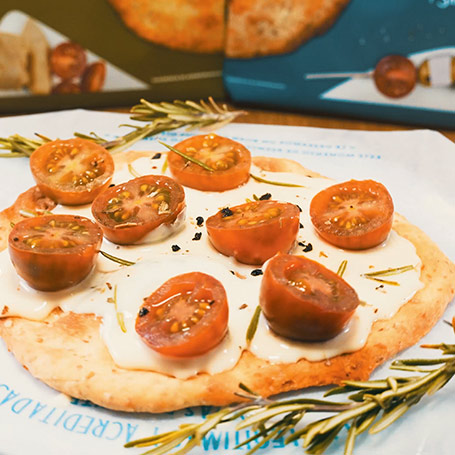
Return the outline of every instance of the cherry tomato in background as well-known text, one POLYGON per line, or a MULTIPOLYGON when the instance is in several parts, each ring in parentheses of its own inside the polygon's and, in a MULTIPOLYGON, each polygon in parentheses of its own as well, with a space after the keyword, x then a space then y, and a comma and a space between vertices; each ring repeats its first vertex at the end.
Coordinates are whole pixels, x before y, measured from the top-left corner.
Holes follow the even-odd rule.
POLYGON ((277 255, 268 262, 261 284, 260 295, 260 304, 264 315, 271 329, 278 334, 287 338, 303 341, 322 341, 332 338, 341 332, 353 314, 359 303, 358 297, 354 289, 350 286, 340 277, 320 264, 304 257, 291 255, 277 255))
POLYGON ((104 62, 99 61, 91 64, 86 68, 81 78, 80 88, 84 92, 96 92, 100 91, 103 87, 105 81, 106 73, 106 66, 104 62))
POLYGON ((385 95, 391 98, 398 98, 403 97, 410 93, 414 88, 416 84, 418 75, 417 70, 412 61, 405 57, 400 55, 390 55, 381 59, 376 66, 373 75, 374 82, 378 90, 385 95))
POLYGON ((42 291, 57 291, 75 285, 84 279, 91 271, 95 263, 102 241, 102 231, 95 223, 84 217, 69 215, 47 215, 26 219, 15 224, 9 235, 8 242, 9 253, 13 264, 17 272, 32 288, 42 291))
POLYGON ((81 89, 79 85, 75 83, 68 80, 65 80, 56 85, 52 88, 52 93, 55 94, 74 94, 81 93, 81 89))
POLYGON ((238 187, 248 181, 251 164, 251 156, 249 151, 241 144, 230 139, 212 134, 191 137, 175 145, 174 148, 189 156, 202 162, 214 171, 209 171, 172 151, 168 152, 168 161, 170 172, 177 181, 184 186, 204 191, 224 191, 238 187))
POLYGON ((392 199, 385 186, 372 180, 357 181, 352 180, 347 182, 334 185, 318 193, 312 200, 310 204, 310 214, 312 222, 318 234, 326 241, 340 248, 359 250, 377 246, 387 238, 392 227, 394 207, 392 199))
POLYGON ((71 42, 64 42, 55 47, 51 52, 50 57, 50 64, 52 72, 64 80, 68 80, 77 77, 81 76, 86 66, 86 54, 84 49, 79 44, 71 42))
POLYGON ((215 248, 224 255, 233 257, 240 262, 248 264, 259 265, 279 252, 288 253, 296 240, 299 228, 300 211, 297 206, 289 203, 284 203, 268 200, 251 202, 229 208, 223 209, 207 219, 206 226, 210 241, 215 248))
POLYGON ((114 170, 114 163, 111 155, 105 148, 89 140, 75 138, 73 139, 52 141, 45 144, 35 150, 30 157, 31 172, 41 191, 46 195, 59 203, 69 205, 80 205, 92 202, 97 195, 109 186, 114 170))
POLYGON ((96 221, 102 229, 106 238, 117 244, 132 244, 143 240, 145 236, 160 226, 168 226, 170 235, 174 223, 183 216, 185 207, 185 195, 182 186, 169 177, 153 175, 149 175, 134 179, 122 184, 109 188, 98 196, 92 204, 92 213, 96 221))
POLYGON ((198 272, 192 272, 173 277, 167 281, 145 300, 138 314, 136 321, 136 330, 144 342, 154 350, 166 356, 182 358, 198 356, 206 353, 219 344, 227 333, 229 311, 225 289, 221 283, 210 275, 198 272))

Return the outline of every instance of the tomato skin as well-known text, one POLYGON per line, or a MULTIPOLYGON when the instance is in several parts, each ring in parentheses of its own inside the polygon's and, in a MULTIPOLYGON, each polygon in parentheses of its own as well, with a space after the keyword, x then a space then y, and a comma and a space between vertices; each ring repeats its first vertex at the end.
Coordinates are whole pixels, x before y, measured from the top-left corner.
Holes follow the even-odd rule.
POLYGON ((46 215, 23 220, 14 225, 8 239, 8 243, 10 258, 17 272, 32 288, 42 291, 55 291, 67 288, 80 282, 89 274, 95 263, 103 238, 101 229, 92 221, 84 217, 69 215, 46 215), (89 233, 81 237, 70 228, 63 228, 56 241, 62 240, 62 232, 65 232, 65 238, 76 242, 75 246, 65 247, 59 246, 49 247, 49 242, 53 242, 52 233, 56 232, 48 224, 53 220, 59 223, 68 224, 72 223, 80 226, 89 233), (39 227, 44 227, 46 245, 38 244, 34 246, 27 245, 24 241, 32 234, 44 232, 39 227))
POLYGON ((204 191, 215 191, 220 192, 235 188, 247 182, 249 178, 249 174, 251 165, 251 156, 249 151, 241 144, 230 139, 212 134, 191 137, 175 145, 174 148, 188 155, 194 153, 196 158, 215 169, 214 171, 209 171, 196 164, 189 161, 172 151, 168 152, 168 163, 170 171, 173 176, 178 182, 184 186, 204 191), (228 153, 232 153, 231 161, 227 160, 229 167, 215 170, 216 162, 210 161, 210 154, 220 153, 220 164, 224 159, 224 152, 228 153))
POLYGON ((94 201, 92 205, 92 213, 96 221, 100 226, 103 231, 105 237, 112 242, 118 244, 131 244, 139 242, 148 234, 161 225, 171 226, 183 212, 185 208, 185 195, 182 186, 169 177, 156 175, 147 175, 129 181, 123 184, 117 185, 108 189, 99 195, 94 201), (133 201, 138 197, 138 193, 142 185, 148 185, 151 187, 161 188, 169 194, 169 212, 161 214, 151 214, 144 218, 139 210, 137 217, 135 216, 130 220, 128 219, 124 222, 118 222, 109 215, 108 208, 110 201, 118 197, 122 192, 127 191, 131 193, 133 197, 133 201))
POLYGON ((223 209, 206 220, 207 231, 210 241, 215 248, 224 255, 233 257, 240 262, 253 265, 260 265, 279 252, 288 253, 292 247, 298 234, 300 219, 300 212, 297 206, 289 203, 284 203, 268 200, 252 202, 229 208, 233 216, 225 216, 223 209), (244 212, 268 214, 270 210, 280 210, 279 215, 253 225, 245 224, 237 224, 242 222, 244 212))
POLYGON ((168 280, 144 301, 136 321, 136 330, 146 344, 159 353, 166 356, 181 358, 193 357, 205 354, 219 344, 227 333, 229 312, 226 293, 222 284, 212 276, 199 272, 191 272, 174 277, 168 280), (208 308, 196 323, 191 323, 190 318, 199 311, 200 306, 208 308), (180 323, 190 323, 189 329, 183 330, 181 324, 179 329, 172 331, 173 324, 180 323), (177 303, 173 298, 177 298, 184 295, 184 299, 177 303), (159 311, 168 311, 164 316, 160 316, 159 311), (175 315, 180 316, 180 321, 175 317, 175 315), (172 306, 166 307, 169 301, 172 306), (145 309, 146 314, 141 316, 145 309))
POLYGON ((385 186, 372 180, 357 181, 352 180, 347 182, 334 185, 318 193, 312 200, 310 204, 310 214, 313 225, 319 236, 328 242, 340 248, 358 250, 370 248, 378 245, 384 241, 388 236, 392 227, 394 207, 392 199, 385 186))
POLYGON ((106 66, 104 62, 99 61, 91 64, 86 68, 82 76, 80 85, 83 92, 97 92, 101 90, 104 84, 106 75, 106 66))
POLYGON ((83 72, 86 66, 86 55, 84 49, 79 44, 71 42, 64 42, 55 47, 51 52, 50 59, 50 65, 53 72, 64 80, 68 80, 80 76, 83 72))
POLYGON ((271 329, 278 334, 287 338, 303 341, 322 341, 332 338, 341 332, 353 314, 359 303, 358 297, 354 289, 350 286, 339 276, 316 262, 301 256, 285 255, 277 255, 269 261, 265 270, 260 291, 260 303, 264 315, 271 329), (307 292, 292 284, 297 279, 306 284, 307 292))
POLYGON ((77 138, 65 140, 57 140, 46 143, 35 150, 30 157, 30 168, 37 185, 44 194, 59 203, 66 205, 80 205, 92 202, 98 194, 106 189, 110 184, 114 170, 114 164, 111 154, 103 147, 91 141, 77 138), (71 178, 88 180, 84 184, 79 180, 75 184, 71 178), (88 177, 87 172, 91 172, 95 177, 88 177), (76 172, 71 173, 74 166, 76 166, 76 172), (77 155, 72 155, 74 150, 78 151, 77 155), (51 173, 50 169, 55 169, 51 173))
POLYGON ((64 80, 52 88, 52 93, 55 94, 76 94, 81 93, 81 89, 80 86, 69 80, 64 80))

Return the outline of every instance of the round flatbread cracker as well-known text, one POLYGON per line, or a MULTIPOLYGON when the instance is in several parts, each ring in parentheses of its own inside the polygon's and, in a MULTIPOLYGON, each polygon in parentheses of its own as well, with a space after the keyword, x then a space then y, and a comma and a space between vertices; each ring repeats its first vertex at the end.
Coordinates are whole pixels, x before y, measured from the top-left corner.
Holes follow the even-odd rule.
POLYGON ((144 39, 175 49, 197 52, 219 52, 223 50, 224 36, 224 1, 220 0, 128 0, 109 0, 127 26, 144 39))
MULTIPOLYGON (((74 397, 90 401, 107 408, 126 411, 159 413, 199 405, 226 405, 239 400, 235 393, 239 391, 238 384, 243 383, 263 397, 306 387, 340 383, 344 380, 366 380, 375 368, 403 349, 414 344, 431 329, 441 316, 455 293, 455 266, 423 232, 396 214, 393 228, 401 235, 413 243, 422 262, 421 280, 424 286, 390 319, 376 321, 364 347, 357 351, 321 361, 311 362, 304 359, 290 364, 272 364, 245 351, 234 368, 214 375, 201 374, 189 379, 179 379, 155 372, 123 369, 115 365, 100 336, 100 319, 90 314, 66 314, 57 309, 43 321, 33 321, 15 317, 0 319, 0 335, 19 362, 34 376, 57 390, 74 397)), ((297 173, 315 177, 319 175, 290 160, 255 157, 254 163, 265 170, 297 173)), ((18 215, 19 205, 36 200, 43 204, 49 202, 37 195, 37 190, 33 189, 19 198, 15 206, 3 212, 0 221, 4 233, 8 230, 11 219, 18 215)), ((4 235, 1 246, 6 247, 4 235)), ((135 155, 122 154, 122 158, 135 155)))

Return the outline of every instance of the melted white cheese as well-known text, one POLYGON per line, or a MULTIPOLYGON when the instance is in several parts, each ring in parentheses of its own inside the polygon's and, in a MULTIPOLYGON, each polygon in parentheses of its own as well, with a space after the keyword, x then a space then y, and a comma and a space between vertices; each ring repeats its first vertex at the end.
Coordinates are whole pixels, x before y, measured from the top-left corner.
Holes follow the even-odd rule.
MULTIPOLYGON (((327 179, 312 178, 286 173, 269 173, 253 167, 252 174, 277 182, 300 184, 302 188, 283 187, 258 182, 252 179, 241 187, 222 193, 207 193, 186 188, 187 222, 167 240, 143 245, 117 246, 105 240, 101 249, 121 258, 136 262, 134 266, 122 267, 100 256, 94 271, 81 283, 73 288, 55 293, 43 293, 31 290, 15 273, 6 251, 0 254, 0 289, 2 301, 9 311, 4 314, 19 315, 32 319, 41 319, 59 304, 66 311, 78 313, 95 313, 103 318, 101 332, 109 351, 118 367, 152 370, 182 378, 190 377, 200 372, 216 373, 234 367, 244 349, 250 349, 256 356, 274 362, 294 362, 302 358, 316 361, 360 349, 365 343, 374 320, 391 317, 422 286, 419 280, 421 263, 412 244, 392 231, 388 239, 382 244, 366 251, 346 251, 333 246, 319 239, 312 226, 308 211, 309 203, 316 192, 334 183, 327 179), (343 278, 355 289, 363 302, 344 331, 332 340, 320 343, 307 343, 295 342, 275 335, 269 329, 262 315, 251 346, 246 345, 246 332, 257 303, 262 276, 252 276, 251 272, 255 267, 242 264, 217 252, 210 244, 204 226, 196 226, 196 217, 203 216, 205 220, 221 208, 240 204, 268 192, 272 194, 272 199, 298 204, 302 208, 301 219, 304 228, 299 231, 298 241, 312 244, 313 250, 304 254, 301 246, 296 245, 292 253, 302 254, 336 272, 341 262, 347 259, 347 266, 343 278), (144 344, 134 329, 136 315, 144 299, 172 276, 192 271, 199 271, 212 275, 222 283, 226 289, 230 311, 228 334, 221 344, 210 352, 200 357, 183 361, 170 359, 158 354, 144 344), (384 285, 361 276, 365 273, 404 266, 413 265, 413 270, 386 278, 398 282, 399 286, 384 285), (122 313, 127 333, 121 331, 112 297, 117 286, 117 311, 122 313), (202 232, 200 241, 193 240, 195 232, 202 232), (180 251, 172 252, 171 245, 179 245, 180 251)), ((164 155, 160 161, 142 157, 133 163, 135 171, 143 175, 155 173, 162 167, 164 155)), ((75 213, 91 218, 90 206, 79 207, 58 207, 58 213, 75 213)), ((113 182, 120 183, 132 178, 125 167, 116 171, 113 182)))

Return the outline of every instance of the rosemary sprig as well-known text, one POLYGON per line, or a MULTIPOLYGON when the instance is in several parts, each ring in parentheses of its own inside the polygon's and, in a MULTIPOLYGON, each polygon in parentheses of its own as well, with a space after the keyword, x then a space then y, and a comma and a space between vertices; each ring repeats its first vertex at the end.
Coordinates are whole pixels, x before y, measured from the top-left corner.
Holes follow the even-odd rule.
POLYGON ((220 424, 241 420, 236 429, 250 428, 256 430, 255 434, 240 444, 236 448, 255 442, 255 446, 245 453, 251 455, 268 441, 284 437, 286 445, 301 438, 307 453, 323 453, 343 429, 348 426, 344 454, 352 455, 357 436, 368 430, 369 434, 376 434, 395 422, 426 395, 432 395, 450 381, 455 374, 455 344, 423 345, 422 347, 442 350, 443 357, 438 359, 420 359, 398 360, 391 364, 394 369, 416 372, 417 376, 399 377, 391 376, 385 379, 365 381, 345 381, 344 385, 330 389, 325 395, 349 394, 346 402, 338 402, 300 398, 278 401, 274 401, 260 397, 241 383, 240 388, 247 393, 238 393, 239 397, 249 400, 238 405, 224 408, 208 416, 203 423, 182 425, 180 429, 151 437, 130 442, 124 447, 141 447, 156 446, 145 452, 149 455, 160 455, 169 452, 180 444, 186 443, 172 454, 183 455, 199 444, 206 435, 220 424), (310 423, 296 430, 297 425, 307 414, 319 412, 334 414, 310 423), (432 365, 440 365, 436 368, 422 372, 421 366, 427 367, 432 365))
POLYGON ((35 133, 38 139, 29 139, 17 134, 12 135, 6 138, 0 138, 0 150, 10 150, 6 153, 0 153, 0 157, 14 158, 17 157, 28 157, 32 154, 34 150, 47 142, 52 140, 37 133, 35 133))
MULTIPOLYGON (((141 139, 178 128, 185 127, 189 130, 199 129, 204 130, 214 130, 231 122, 237 117, 245 113, 244 111, 229 111, 226 105, 217 105, 211 96, 206 103, 203 99, 198 103, 191 101, 182 101, 178 100, 171 102, 152 103, 143 99, 130 110, 132 120, 147 122, 146 126, 132 125, 119 125, 133 128, 130 132, 114 140, 109 141, 95 133, 85 134, 76 132, 73 136, 93 141, 103 146, 113 153, 122 151, 141 139)), ((29 139, 17 134, 4 138, 0 138, 0 150, 8 150, 8 153, 0 153, 0 157, 28 157, 40 146, 52 140, 35 132, 37 139, 29 139)))
POLYGON ((290 183, 273 181, 265 179, 261 177, 254 175, 250 173, 251 178, 261 183, 265 183, 277 186, 291 187, 295 187, 304 188, 304 186, 302 185, 290 183))

